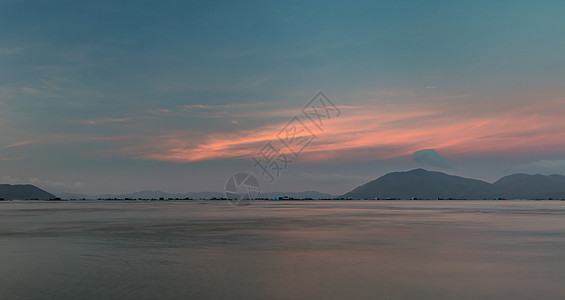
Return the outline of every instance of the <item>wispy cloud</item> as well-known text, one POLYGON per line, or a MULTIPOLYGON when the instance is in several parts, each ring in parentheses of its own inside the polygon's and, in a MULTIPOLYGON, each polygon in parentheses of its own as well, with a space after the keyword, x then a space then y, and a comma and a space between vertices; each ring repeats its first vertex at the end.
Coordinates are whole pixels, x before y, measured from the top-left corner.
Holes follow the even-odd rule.
POLYGON ((37 140, 26 140, 24 141, 20 141, 11 143, 7 145, 2 146, 2 148, 13 148, 22 146, 32 144, 37 143, 37 140))
MULTIPOLYGON (((445 155, 463 155, 470 152, 479 153, 515 153, 531 151, 544 151, 544 147, 552 146, 562 148, 561 141, 565 140, 565 135, 562 131, 563 122, 558 114, 542 115, 535 113, 545 110, 544 105, 553 106, 565 105, 565 99, 547 99, 544 104, 538 103, 534 105, 525 104, 501 111, 496 109, 469 114, 469 110, 476 110, 474 103, 449 105, 440 102, 435 105, 423 105, 413 104, 409 107, 400 105, 351 105, 339 108, 345 112, 343 116, 329 122, 323 132, 317 132, 317 139, 303 153, 304 159, 328 161, 338 157, 342 160, 372 160, 411 155, 420 149, 440 149, 445 155)), ((287 122, 278 122, 254 129, 222 134, 201 135, 197 142, 188 140, 181 133, 153 137, 160 146, 142 149, 138 148, 139 153, 134 155, 139 158, 181 162, 188 162, 226 158, 249 157, 258 151, 263 143, 277 140, 277 134, 287 122)), ((278 111, 270 111, 269 114, 279 115, 278 111)))
POLYGON ((171 113, 171 110, 166 108, 159 108, 161 109, 157 109, 149 110, 150 115, 151 114, 164 114, 171 113))
POLYGON ((0 157, 0 161, 16 161, 25 159, 27 157, 0 157))
POLYGON ((185 111, 188 111, 196 109, 219 109, 220 107, 221 106, 206 105, 197 104, 193 105, 179 105, 178 108, 185 111))
POLYGON ((42 88, 56 88, 53 84, 44 79, 39 80, 46 85, 42 86, 42 88))
MULTIPOLYGON (((440 94, 428 95, 426 101, 420 101, 422 95, 415 90, 402 90, 382 93, 365 93, 353 95, 350 104, 339 106, 342 115, 326 123, 323 132, 311 126, 317 138, 301 154, 300 160, 313 163, 334 161, 368 161, 410 156, 422 149, 435 149, 448 158, 472 154, 496 154, 545 153, 565 151, 562 115, 565 111, 565 98, 543 95, 528 95, 498 102, 488 102, 470 95, 456 95, 440 94), (397 95, 409 95, 412 100, 407 102, 381 101, 382 97, 401 97, 397 95)), ((125 117, 109 118, 75 121, 87 125, 112 124, 120 128, 119 134, 99 131, 88 134, 70 134, 47 137, 38 135, 8 142, 2 148, 11 148, 56 142, 62 143, 105 142, 105 146, 84 155, 119 156, 126 158, 178 162, 191 162, 222 159, 248 158, 257 153, 264 144, 270 141, 278 141, 277 135, 292 116, 300 115, 300 107, 296 109, 269 104, 234 103, 223 105, 189 105, 149 110, 125 117), (150 122, 168 121, 177 124, 204 113, 209 124, 213 125, 223 118, 225 125, 221 128, 208 128, 209 125, 185 130, 179 127, 160 127, 150 122), (238 120, 260 119, 256 126, 240 128, 238 120), (208 118, 211 113, 218 118, 208 118)))
POLYGON ((79 123, 84 124, 95 125, 99 125, 107 123, 124 123, 132 121, 132 118, 130 117, 126 117, 122 118, 110 118, 94 120, 82 120, 78 121, 79 123))

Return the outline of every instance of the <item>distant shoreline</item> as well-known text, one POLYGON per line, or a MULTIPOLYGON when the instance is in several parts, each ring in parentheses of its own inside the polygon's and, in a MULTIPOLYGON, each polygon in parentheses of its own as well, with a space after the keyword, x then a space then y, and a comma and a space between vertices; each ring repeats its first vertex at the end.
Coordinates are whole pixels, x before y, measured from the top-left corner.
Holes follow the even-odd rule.
MULTIPOLYGON (((287 199, 281 200, 261 198, 257 198, 252 201, 277 202, 297 202, 320 201, 329 201, 333 202, 340 201, 346 202, 353 201, 384 202, 400 202, 404 201, 413 202, 449 202, 472 201, 496 201, 500 202, 517 201, 565 201, 565 199, 287 199)), ((0 199, 0 202, 182 202, 205 201, 215 202, 226 201, 232 201, 237 199, 226 199, 228 198, 220 199, 126 199, 122 198, 102 199, 56 199, 0 199)))

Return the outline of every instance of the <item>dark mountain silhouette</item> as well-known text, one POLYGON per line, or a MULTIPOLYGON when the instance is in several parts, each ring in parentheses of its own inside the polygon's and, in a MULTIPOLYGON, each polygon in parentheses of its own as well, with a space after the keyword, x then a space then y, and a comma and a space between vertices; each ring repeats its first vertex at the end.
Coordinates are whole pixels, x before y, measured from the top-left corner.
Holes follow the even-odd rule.
POLYGON ((505 198, 518 199, 537 199, 560 198, 565 198, 565 176, 559 175, 551 175, 547 176, 538 174, 534 175, 524 174, 513 174, 502 178, 495 182, 493 185, 500 195, 505 198))
POLYGON ((27 184, 23 185, 0 184, 0 198, 7 200, 28 200, 32 199, 45 200, 52 199, 56 198, 56 196, 41 189, 35 186, 27 184))
POLYGON ((426 199, 437 199, 437 197, 463 199, 482 199, 486 197, 490 197, 493 193, 493 188, 491 184, 483 181, 454 176, 439 172, 429 171, 422 169, 417 169, 407 172, 396 172, 387 174, 377 179, 360 186, 342 196, 346 198, 363 199, 361 198, 374 199, 375 197, 384 198, 390 198, 409 199, 413 198, 426 199))
MULTIPOLYGON (((413 198, 424 199, 450 198, 457 199, 493 199, 497 198, 516 199, 565 199, 565 176, 559 175, 541 175, 515 174, 504 177, 492 184, 484 181, 445 174, 446 173, 416 169, 411 171, 390 173, 356 188, 339 197, 357 199, 369 199, 382 198, 409 199, 413 198)), ((183 199, 187 198, 200 199, 223 198, 225 194, 218 192, 194 192, 178 194, 173 194, 160 191, 144 191, 128 194, 105 194, 90 196, 82 194, 58 193, 58 196, 64 199, 112 199, 116 198, 121 199, 157 199, 162 198, 183 199)), ((31 185, 14 186, 8 185, 0 185, 0 198, 11 199, 51 199, 55 196, 31 185)), ((260 193, 259 197, 273 199, 280 196, 286 196, 297 199, 311 198, 316 199, 331 199, 336 197, 326 193, 312 191, 303 192, 280 192, 260 193)))
POLYGON ((415 198, 424 199, 450 198, 459 199, 492 199, 496 198, 517 199, 547 199, 551 198, 558 199, 565 198, 565 176, 557 175, 539 175, 515 174, 504 177, 493 184, 479 180, 454 176, 439 172, 429 171, 422 169, 416 169, 411 171, 390 173, 356 188, 341 197, 347 198, 360 199, 366 198, 371 199, 378 197, 382 199, 390 198, 407 199, 415 198))

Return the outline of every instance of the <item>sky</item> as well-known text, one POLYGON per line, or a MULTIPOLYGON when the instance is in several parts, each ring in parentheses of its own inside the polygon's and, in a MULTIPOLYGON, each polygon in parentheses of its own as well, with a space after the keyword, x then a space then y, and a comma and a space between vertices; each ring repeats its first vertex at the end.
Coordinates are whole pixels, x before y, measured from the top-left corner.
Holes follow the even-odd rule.
POLYGON ((175 193, 223 190, 229 177, 240 172, 252 173, 259 179, 262 191, 320 191, 339 195, 389 172, 422 168, 490 181, 512 173, 565 174, 565 2, 559 1, 235 1, 124 1, 0 0, 0 183, 31 183, 52 192, 97 194, 157 190, 175 193))

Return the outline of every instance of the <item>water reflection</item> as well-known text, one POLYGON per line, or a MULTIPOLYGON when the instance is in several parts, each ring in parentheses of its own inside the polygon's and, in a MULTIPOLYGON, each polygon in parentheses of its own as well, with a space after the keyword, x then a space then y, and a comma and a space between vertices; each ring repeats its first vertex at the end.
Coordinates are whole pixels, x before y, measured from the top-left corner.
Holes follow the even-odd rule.
POLYGON ((169 298, 256 299, 474 299, 564 299, 565 287, 560 281, 565 275, 565 204, 561 202, 509 201, 404 201, 384 202, 362 201, 322 202, 259 202, 249 208, 235 208, 223 202, 94 202, 0 202, 0 277, 0 299, 158 299, 169 298))

